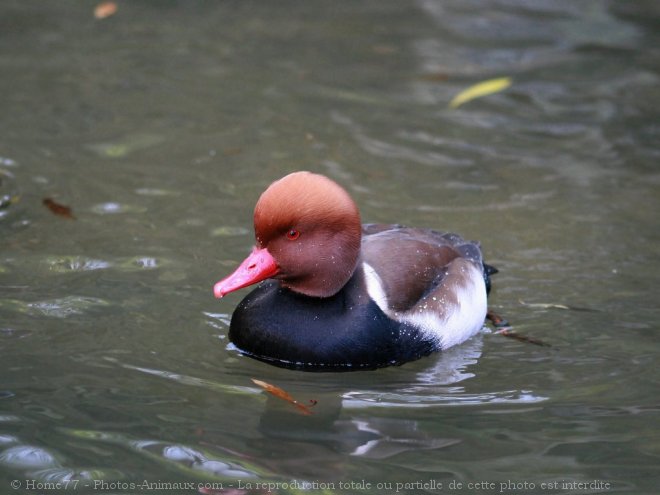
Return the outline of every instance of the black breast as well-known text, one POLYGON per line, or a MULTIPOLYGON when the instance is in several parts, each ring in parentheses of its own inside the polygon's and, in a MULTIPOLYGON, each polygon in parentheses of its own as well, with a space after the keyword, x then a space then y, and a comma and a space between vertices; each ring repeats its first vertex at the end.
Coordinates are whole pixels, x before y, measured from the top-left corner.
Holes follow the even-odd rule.
POLYGON ((437 349, 434 343, 424 338, 416 328, 390 319, 368 296, 363 286, 361 272, 358 271, 344 288, 337 294, 329 298, 315 298, 301 295, 280 287, 278 283, 271 281, 266 282, 246 296, 237 307, 232 317, 229 335, 230 340, 246 355, 275 365, 306 370, 326 371, 346 371, 375 368, 402 363, 417 359, 437 349))

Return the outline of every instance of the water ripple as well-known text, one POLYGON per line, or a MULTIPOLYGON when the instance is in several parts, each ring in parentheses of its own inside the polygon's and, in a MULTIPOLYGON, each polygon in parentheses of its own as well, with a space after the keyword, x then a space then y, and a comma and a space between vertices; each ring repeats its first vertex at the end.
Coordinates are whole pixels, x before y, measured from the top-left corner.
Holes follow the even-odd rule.
POLYGON ((342 395, 344 407, 349 408, 379 407, 390 408, 425 408, 439 406, 452 406, 498 404, 526 404, 542 402, 549 398, 540 396, 531 391, 523 390, 500 391, 474 394, 465 393, 461 387, 456 389, 445 389, 444 394, 426 395, 395 393, 389 393, 375 390, 371 391, 348 392, 342 395))
POLYGON ((207 324, 213 328, 220 330, 224 330, 228 329, 231 321, 231 315, 227 313, 220 313, 202 312, 207 318, 208 316, 207 324))
POLYGON ((123 368, 137 371, 180 383, 185 385, 189 385, 199 387, 231 394, 236 394, 254 396, 260 396, 260 390, 253 387, 248 387, 229 385, 188 375, 181 374, 169 371, 137 366, 121 362, 117 359, 113 357, 105 357, 105 362, 114 363, 123 368))
POLYGON ((11 444, 18 443, 18 438, 14 436, 5 434, 0 434, 0 445, 6 445, 11 444))
POLYGON ((143 213, 147 211, 147 208, 142 206, 132 205, 115 202, 105 202, 93 206, 91 210, 96 214, 105 215, 109 215, 129 213, 143 213))
POLYGON ((65 487, 69 487, 75 491, 79 484, 82 487, 93 486, 86 483, 78 483, 76 482, 86 480, 90 481, 95 480, 119 480, 124 478, 125 476, 121 471, 112 469, 111 470, 99 469, 73 469, 65 467, 54 467, 54 468, 35 471, 30 471, 30 476, 43 482, 60 483, 73 482, 68 485, 65 484, 65 487))
POLYGON ((158 440, 142 439, 134 439, 124 434, 90 430, 63 429, 66 434, 81 439, 106 442, 124 446, 147 457, 160 463, 176 467, 180 471, 186 474, 212 478, 245 479, 259 478, 260 474, 251 466, 249 467, 240 460, 230 455, 222 457, 207 450, 180 444, 174 444, 158 440))
POLYGON ((4 265, 0 265, 0 273, 10 271, 14 266, 23 271, 33 271, 36 264, 42 265, 49 273, 62 274, 77 272, 88 272, 113 269, 123 272, 132 272, 136 271, 158 269, 172 264, 171 260, 165 258, 143 255, 106 259, 81 255, 60 255, 48 254, 36 259, 30 257, 12 258, 4 260, 4 265))
POLYGON ((61 318, 65 318, 74 315, 79 315, 84 313, 91 309, 103 306, 109 306, 111 303, 103 299, 94 297, 70 295, 62 298, 52 299, 28 303, 24 305, 28 313, 34 315, 40 315, 61 318))
POLYGON ((7 449, 0 453, 0 465, 4 465, 11 468, 46 468, 58 465, 58 462, 53 454, 47 450, 40 447, 25 445, 18 445, 7 449))
POLYGON ((47 256, 43 261, 49 269, 54 272, 63 273, 74 271, 89 271, 110 268, 112 263, 104 260, 89 258, 82 256, 47 256))
POLYGON ((483 340, 479 338, 474 338, 460 346, 452 348, 438 355, 429 367, 417 372, 415 378, 405 386, 391 390, 372 388, 350 391, 341 395, 343 406, 347 408, 369 408, 373 407, 396 408, 419 408, 492 404, 531 404, 548 400, 530 390, 495 390, 483 392, 469 392, 465 386, 457 384, 467 381, 475 376, 471 367, 477 364, 482 352, 483 340))

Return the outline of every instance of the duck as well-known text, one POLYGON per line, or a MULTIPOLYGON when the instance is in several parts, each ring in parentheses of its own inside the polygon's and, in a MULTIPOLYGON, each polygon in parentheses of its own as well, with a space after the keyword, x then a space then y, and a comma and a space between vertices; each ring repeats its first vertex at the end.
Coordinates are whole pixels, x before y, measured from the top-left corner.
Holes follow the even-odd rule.
POLYGON ((240 354, 277 366, 307 371, 348 371, 400 365, 458 345, 477 334, 484 327, 491 275, 498 270, 484 263, 479 242, 465 240, 457 234, 396 224, 362 224, 357 204, 342 186, 324 175, 300 170, 273 182, 259 197, 254 210, 255 243, 250 253, 234 271, 213 286, 216 299, 254 284, 260 284, 239 302, 231 316, 228 339, 240 354))

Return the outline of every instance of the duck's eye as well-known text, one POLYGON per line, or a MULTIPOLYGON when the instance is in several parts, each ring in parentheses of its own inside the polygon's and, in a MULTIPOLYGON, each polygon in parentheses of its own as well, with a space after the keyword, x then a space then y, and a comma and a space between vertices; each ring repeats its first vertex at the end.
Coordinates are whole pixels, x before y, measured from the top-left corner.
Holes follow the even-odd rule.
POLYGON ((295 229, 289 229, 286 235, 289 240, 296 240, 300 235, 300 231, 299 231, 295 229))

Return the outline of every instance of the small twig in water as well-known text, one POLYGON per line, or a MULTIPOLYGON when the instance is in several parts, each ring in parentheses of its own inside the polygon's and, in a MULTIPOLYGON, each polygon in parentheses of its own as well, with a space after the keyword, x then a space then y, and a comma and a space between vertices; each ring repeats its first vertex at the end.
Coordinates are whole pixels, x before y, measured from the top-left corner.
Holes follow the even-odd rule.
POLYGON ((491 310, 488 310, 486 318, 491 321, 496 330, 494 333, 507 337, 515 339, 519 341, 545 347, 551 347, 551 345, 541 340, 528 336, 517 334, 513 329, 509 322, 505 319, 491 310))

